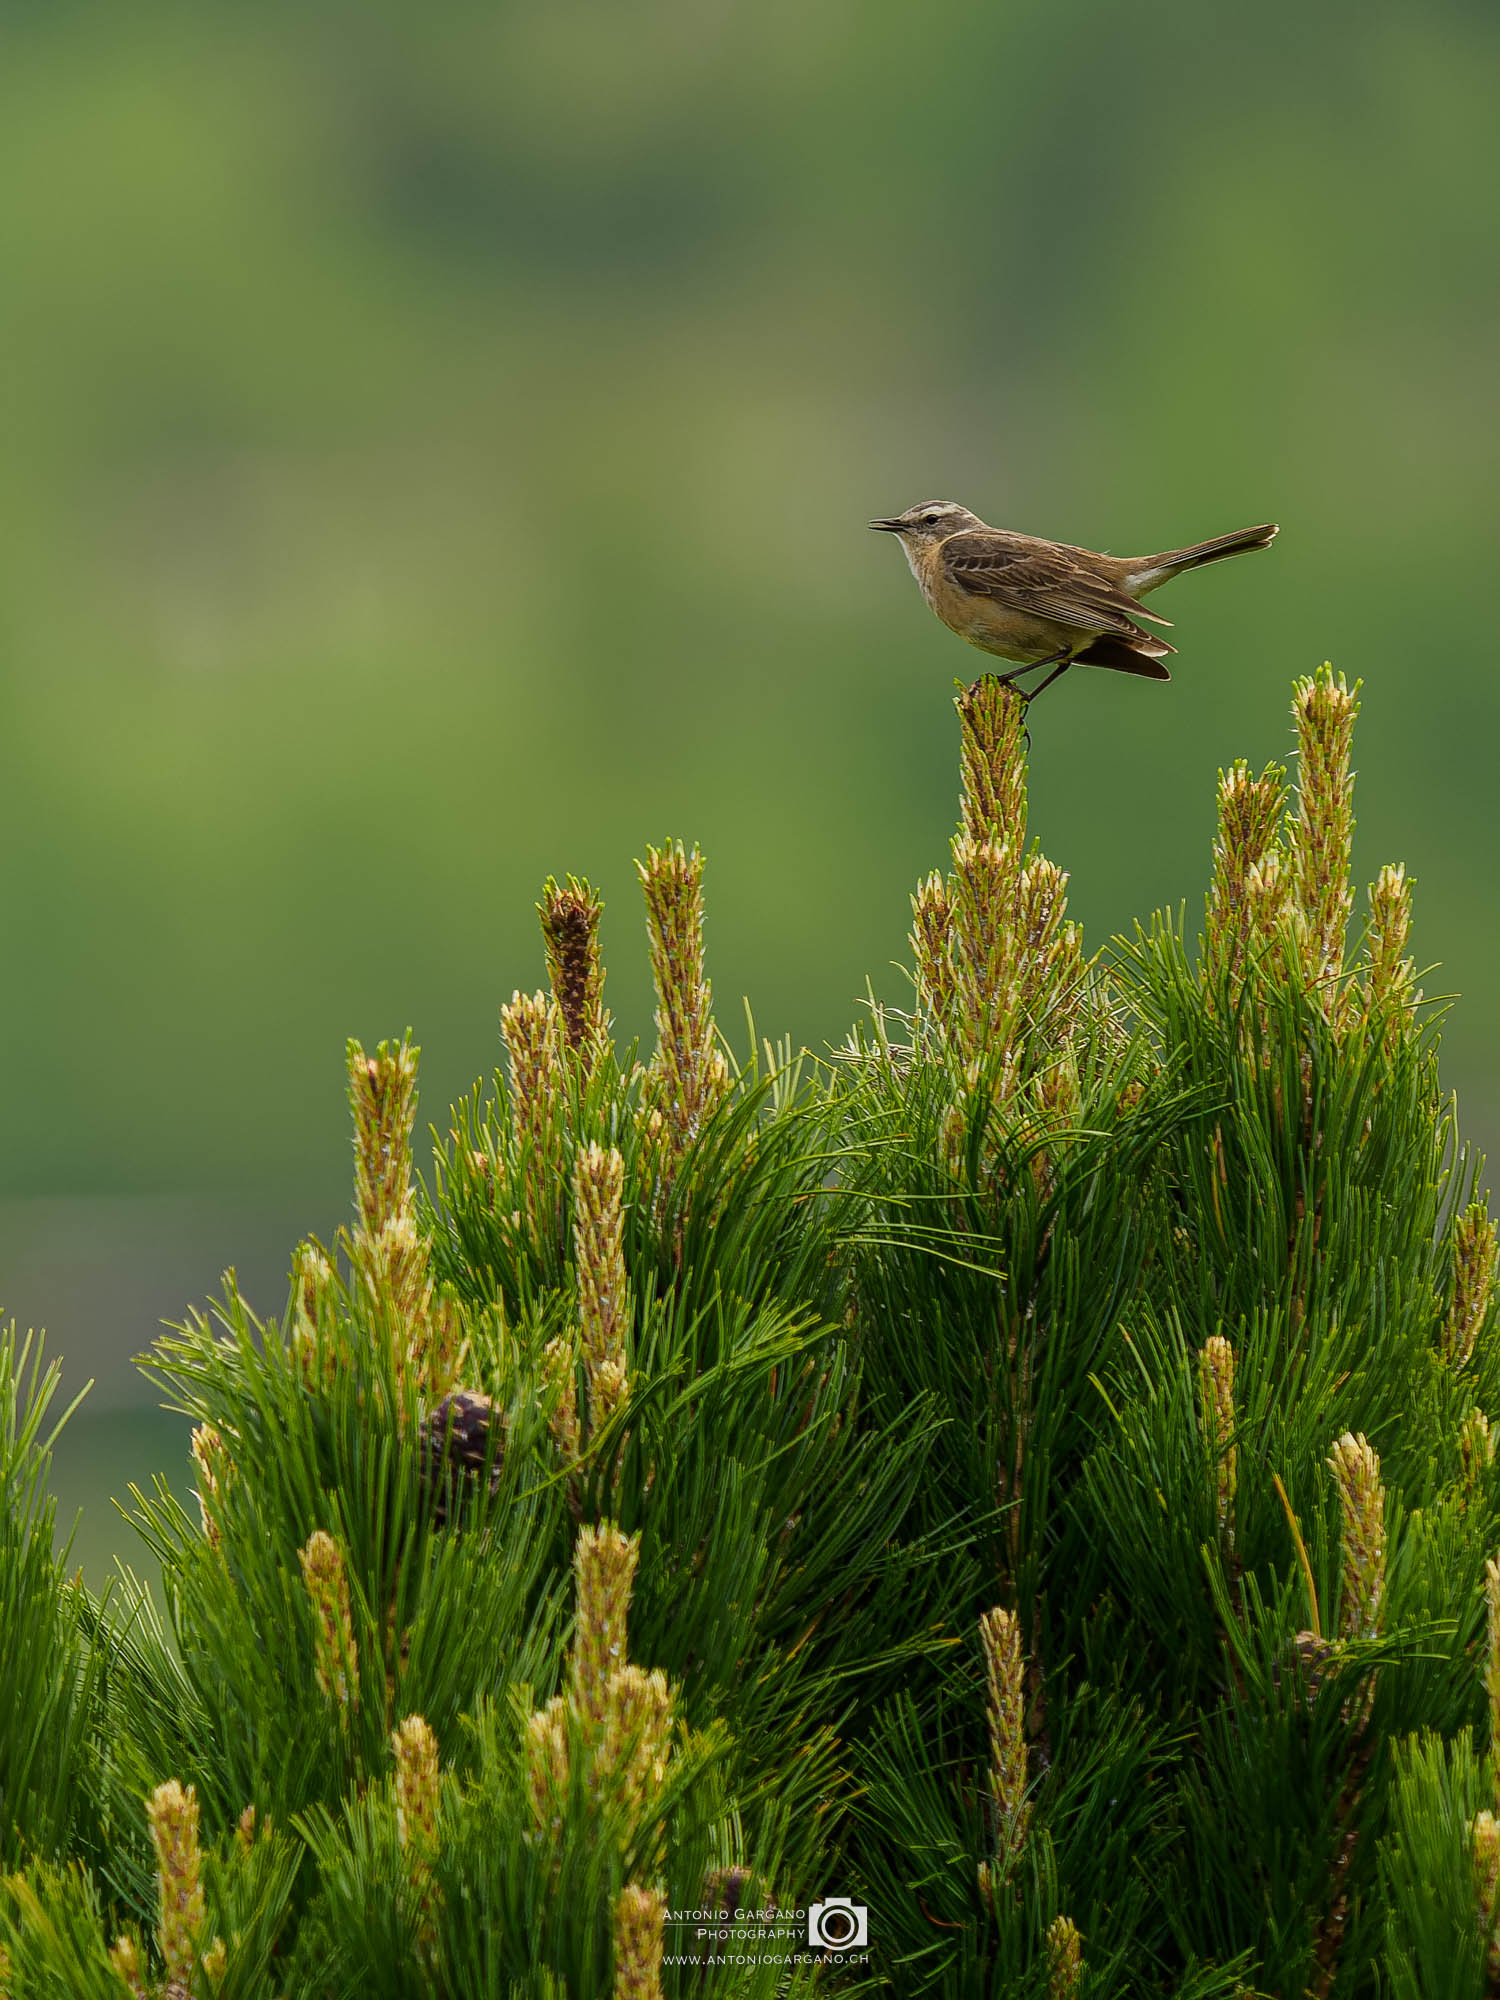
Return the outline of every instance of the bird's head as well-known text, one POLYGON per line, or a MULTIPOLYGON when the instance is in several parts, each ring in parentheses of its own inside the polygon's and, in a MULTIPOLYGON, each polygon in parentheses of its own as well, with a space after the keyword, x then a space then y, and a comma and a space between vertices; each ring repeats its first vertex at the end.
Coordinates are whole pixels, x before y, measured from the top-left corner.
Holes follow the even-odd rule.
POLYGON ((927 543, 939 542, 955 534, 983 528, 984 523, 967 508, 954 502, 930 501, 910 508, 900 515, 871 521, 870 528, 897 534, 909 548, 927 543))

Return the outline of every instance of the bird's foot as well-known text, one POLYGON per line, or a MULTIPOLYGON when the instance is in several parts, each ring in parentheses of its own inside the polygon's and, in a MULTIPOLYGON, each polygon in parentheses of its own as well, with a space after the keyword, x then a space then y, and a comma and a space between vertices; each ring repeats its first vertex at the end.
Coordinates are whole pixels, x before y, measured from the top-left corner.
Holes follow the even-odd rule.
POLYGON ((1042 665, 1051 665, 1051 671, 1032 690, 1022 692, 1022 699, 1028 706, 1036 697, 1065 673, 1072 663, 1071 653, 1054 664, 1044 661, 1035 664, 1042 665))

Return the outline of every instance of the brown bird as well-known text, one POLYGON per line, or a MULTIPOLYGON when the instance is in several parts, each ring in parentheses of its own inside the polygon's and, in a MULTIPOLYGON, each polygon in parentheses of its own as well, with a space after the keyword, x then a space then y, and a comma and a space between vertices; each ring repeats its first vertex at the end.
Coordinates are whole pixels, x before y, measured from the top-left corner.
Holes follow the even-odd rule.
POLYGON ((1172 622, 1141 608, 1140 599, 1181 572, 1240 553, 1267 547, 1278 532, 1276 523, 1253 527, 1177 550, 1141 557, 1119 558, 990 527, 968 509, 953 502, 927 502, 869 526, 899 535, 912 571, 929 606, 948 627, 977 648, 1022 665, 999 678, 1007 684, 1035 666, 1054 669, 1025 697, 1030 700, 1074 664, 1089 664, 1165 682, 1172 677, 1161 659, 1176 649, 1138 621, 1169 627, 1172 622))

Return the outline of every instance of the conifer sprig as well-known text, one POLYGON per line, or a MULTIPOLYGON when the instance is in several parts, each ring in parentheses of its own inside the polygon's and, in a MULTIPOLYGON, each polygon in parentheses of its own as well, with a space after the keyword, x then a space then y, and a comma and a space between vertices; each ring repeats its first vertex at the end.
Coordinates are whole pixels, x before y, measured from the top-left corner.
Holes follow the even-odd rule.
POLYGON ((172 1779, 157 1787, 148 1802, 147 1817, 156 1859, 158 1899, 158 1936, 167 1979, 188 1982, 194 1973, 206 1914, 201 1879, 202 1857, 199 1841, 199 1808, 194 1788, 172 1779))
POLYGON ((333 1267, 320 1248, 312 1243, 299 1244, 293 1260, 293 1314, 292 1349, 301 1378, 309 1389, 331 1389, 339 1371, 339 1324, 334 1302, 337 1287, 333 1267))
POLYGON ((628 1394, 626 1337, 630 1319, 630 1300, 623 1246, 624 1160, 619 1150, 591 1143, 576 1155, 573 1184, 574 1234, 583 1351, 589 1388, 590 1422, 596 1428, 606 1423, 628 1394))
POLYGON ((1483 1682, 1487 1699, 1489 1734, 1489 1761, 1496 1806, 1500 1809, 1500 1560, 1493 1556, 1486 1559, 1484 1581, 1486 1620, 1483 1682))
POLYGON ((961 721, 961 777, 960 830, 975 841, 999 840, 1019 855, 1025 850, 1027 827, 1027 784, 1024 728, 1026 703, 1014 688, 987 674, 972 684, 955 702, 961 721))
POLYGON ((657 1048, 650 1069, 654 1106, 661 1114, 672 1160, 686 1152, 728 1086, 728 1066, 717 1044, 711 989, 705 974, 703 931, 703 857, 695 846, 690 852, 673 840, 660 849, 648 846, 645 860, 636 864, 645 899, 651 966, 656 995, 657 1048))
POLYGON ((567 1047, 578 1057, 586 1073, 591 1071, 609 1042, 609 1018, 603 1003, 605 975, 599 944, 599 927, 604 903, 587 881, 569 875, 562 886, 549 876, 537 908, 543 933, 549 981, 567 1047))
POLYGON ((422 1715, 408 1715, 392 1734, 398 1839, 404 1851, 410 1891, 415 1908, 419 1950, 429 1957, 436 1948, 439 1898, 431 1871, 439 1849, 440 1774, 438 1748, 433 1732, 422 1715))
POLYGON ((1411 885, 1404 866, 1386 864, 1369 890, 1370 912, 1366 942, 1366 987, 1369 1012, 1379 1020, 1388 1046, 1395 1047, 1411 1031, 1421 994, 1416 988, 1414 960, 1405 955, 1411 924, 1411 885))
POLYGON ((613 1918, 615 1971, 613 1992, 615 2000, 662 2000, 661 1971, 664 1937, 665 1899, 659 1891, 632 1883, 624 1887, 614 1903, 613 1918))
POLYGON ((1047 1931, 1048 1975, 1048 2000, 1077 2000, 1083 1970, 1082 1939, 1074 1922, 1065 1915, 1059 1915, 1052 1922, 1047 1931))
POLYGON ((1083 986, 1084 964, 1079 930, 1066 921, 1066 874, 1040 854, 1026 855, 1026 775, 1022 702, 1013 689, 986 677, 960 697, 962 791, 959 829, 952 842, 952 876, 945 884, 937 874, 924 879, 913 899, 914 943, 920 1018, 939 1029, 952 1022, 964 1082, 971 1089, 988 1063, 999 1101, 1009 1101, 1025 1075, 1044 1068, 1071 1035, 1083 986))
POLYGON ((396 1045, 381 1043, 372 1057, 355 1040, 348 1044, 349 1092, 353 1115, 356 1176, 356 1206, 361 1229, 372 1241, 388 1223, 408 1215, 412 1201, 412 1135, 415 1118, 417 1051, 406 1042, 396 1045))
POLYGON ((421 1715, 408 1715, 392 1735, 399 1838, 414 1855, 429 1857, 436 1851, 439 1796, 439 1767, 436 1741, 428 1724, 421 1715))
POLYGON ((1488 1316, 1495 1289, 1497 1256, 1497 1231, 1484 1203, 1475 1201, 1466 1208, 1459 1221, 1454 1238, 1450 1305, 1442 1328, 1442 1349, 1445 1359, 1455 1368, 1464 1368, 1472 1358, 1478 1335, 1488 1316))
POLYGON ((1496 1461, 1497 1434, 1484 1411, 1476 1406, 1470 1409, 1463 1420, 1459 1434, 1460 1458, 1464 1490, 1467 1498, 1475 1494, 1485 1473, 1496 1461))
POLYGON ((1473 1870, 1480 1931, 1485 1947, 1485 1967, 1491 1982, 1500 1982, 1500 1823, 1492 1811, 1485 1807, 1476 1815, 1471 1831, 1473 1870))
POLYGON ((549 1426, 558 1450, 566 1461, 578 1458, 582 1442, 577 1391, 577 1342, 573 1330, 569 1330, 548 1340, 542 1351, 542 1374, 549 1410, 549 1426))
POLYGON ((111 1947, 108 1955, 109 1963, 134 2000, 143 2000, 147 1990, 140 1949, 134 1937, 123 1933, 111 1947))
POLYGON ((1305 977, 1327 1015, 1336 1020, 1341 1004, 1346 924, 1352 904, 1349 873, 1354 825, 1351 756, 1354 725, 1358 712, 1358 682, 1353 690, 1325 664, 1316 674, 1295 684, 1293 706, 1298 738, 1298 805, 1291 827, 1289 860, 1293 891, 1300 907, 1305 977))
POLYGON ((1237 1420, 1234 1396, 1235 1354, 1231 1343, 1221 1335, 1210 1335, 1199 1354, 1199 1401, 1201 1430, 1213 1461, 1217 1528, 1221 1547, 1226 1555, 1232 1552, 1234 1540, 1234 1511, 1237 1481, 1236 1449, 1234 1441, 1237 1420))
MULTIPOLYGON (((1297 912, 1294 899, 1294 878, 1286 856, 1274 849, 1249 868, 1246 878, 1245 900, 1251 948, 1272 983, 1281 983, 1301 974, 1297 954, 1297 912)), ((1267 1034, 1268 1011, 1263 1001, 1258 1013, 1263 1037, 1267 1034)))
POLYGON ((1025 1842, 1030 1816, 1025 1728, 1025 1669, 1019 1623, 1013 1611, 998 1607, 982 1615, 980 1629, 985 1661, 989 1736, 989 1790, 994 1813, 997 1866, 1002 1881, 1009 1874, 1025 1842))
POLYGON ((1017 991, 1019 857, 1014 849, 1000 838, 979 838, 963 831, 953 841, 953 885, 961 1047, 976 1077, 979 1056, 994 1049, 1008 1068, 1019 998, 1017 991))
POLYGON ((524 1222, 536 1242, 550 1241, 556 1230, 559 1209, 557 1182, 561 1165, 565 1096, 560 1055, 562 1025, 556 1002, 540 992, 527 996, 517 991, 501 1009, 501 1029, 508 1056, 512 1136, 519 1164, 521 1209, 517 1219, 524 1222))
POLYGON ((1346 1433, 1334 1443, 1328 1463, 1337 1483, 1341 1514, 1342 1587, 1340 1605, 1340 1631, 1345 1638, 1371 1640, 1382 1630, 1386 1579, 1385 1489, 1380 1476, 1380 1460, 1363 1436, 1346 1433))
MULTIPOLYGON (((577 1612, 567 1689, 526 1718, 527 1792, 538 1824, 555 1835, 561 1832, 569 1799, 583 1795, 602 1821, 610 1818, 631 1846, 660 1859, 662 1832, 644 1833, 657 1821, 671 1753, 675 1703, 665 1674, 659 1669, 645 1670, 626 1657, 626 1621, 639 1552, 639 1538, 623 1536, 611 1522, 581 1529, 574 1548, 577 1612)), ((660 1967, 660 1937, 650 1963, 660 1967)))
POLYGON ((955 997, 955 973, 953 960, 954 906, 948 885, 939 871, 934 871, 921 881, 912 897, 913 927, 910 938, 916 973, 917 1000, 919 1020, 928 1029, 941 1035, 951 1022, 955 997))
MULTIPOLYGON (((435 1291, 430 1272, 430 1242, 417 1222, 412 1171, 412 1138, 416 1107, 417 1050, 408 1043, 381 1043, 372 1058, 354 1040, 348 1044, 348 1064, 355 1133, 357 1224, 349 1244, 351 1259, 373 1314, 381 1341, 389 1345, 399 1380, 411 1377, 423 1392, 440 1392, 451 1384, 465 1355, 464 1334, 451 1299, 435 1291)), ((322 1331, 321 1302, 332 1278, 327 1261, 312 1245, 299 1251, 299 1306, 294 1335, 304 1375, 311 1385, 320 1372, 325 1385, 339 1365, 338 1353, 322 1331)))
POLYGON ((314 1651, 316 1679, 324 1695, 344 1710, 359 1704, 359 1682, 349 1583, 344 1557, 336 1541, 325 1530, 315 1530, 300 1553, 303 1579, 314 1617, 314 1651))
POLYGON ((224 1494, 231 1471, 231 1464, 222 1435, 216 1427, 202 1423, 193 1430, 191 1448, 198 1474, 198 1499, 203 1532, 211 1548, 219 1548, 222 1540, 220 1517, 224 1494))
POLYGON ((610 1524, 581 1529, 575 1547, 575 1571, 577 1590, 577 1630, 573 1653, 572 1690, 580 1714, 597 1730, 603 1723, 610 1677, 625 1662, 627 1614, 639 1552, 638 1538, 627 1537, 610 1524))
POLYGON ((1278 846, 1284 802, 1284 769, 1270 765, 1256 778, 1244 760, 1238 760, 1219 775, 1217 828, 1213 852, 1213 881, 1208 906, 1206 954, 1213 976, 1228 977, 1231 1005, 1237 1000, 1252 941, 1264 932, 1265 868, 1278 846))

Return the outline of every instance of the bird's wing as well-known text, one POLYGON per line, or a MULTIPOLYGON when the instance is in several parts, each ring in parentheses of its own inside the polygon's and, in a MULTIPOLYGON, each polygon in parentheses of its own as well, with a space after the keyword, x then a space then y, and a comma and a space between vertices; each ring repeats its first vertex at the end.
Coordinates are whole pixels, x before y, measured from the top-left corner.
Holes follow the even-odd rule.
POLYGON ((948 581, 970 594, 989 597, 1023 612, 1096 633, 1107 633, 1163 646, 1136 621, 1141 615, 1166 625, 1121 591, 1107 576, 1089 566, 1085 552, 992 531, 961 533, 942 542, 940 555, 948 581))

